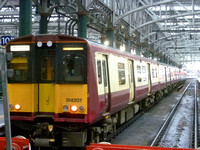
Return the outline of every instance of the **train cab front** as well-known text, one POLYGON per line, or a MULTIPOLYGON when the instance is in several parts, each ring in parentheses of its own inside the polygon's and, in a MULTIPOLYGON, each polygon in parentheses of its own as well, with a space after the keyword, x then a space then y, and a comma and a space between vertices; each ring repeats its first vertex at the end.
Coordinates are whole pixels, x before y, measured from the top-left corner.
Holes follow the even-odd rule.
POLYGON ((18 121, 17 122, 21 121, 21 129, 25 121, 35 123, 35 128, 33 134, 34 142, 40 146, 43 145, 48 145, 47 143, 55 141, 55 137, 52 133, 60 134, 61 129, 67 132, 61 133, 63 145, 68 145, 63 141, 68 137, 74 123, 80 123, 80 125, 77 129, 73 128, 74 131, 78 130, 82 124, 87 123, 87 96, 88 98, 87 89, 87 63, 86 42, 79 39, 67 38, 67 36, 47 35, 42 35, 38 36, 30 36, 12 40, 7 46, 7 52, 13 52, 13 59, 8 62, 8 68, 13 69, 14 75, 8 79, 9 85, 8 83, 10 111, 12 122, 18 121))
MULTIPOLYGON (((7 45, 7 52, 9 53, 13 53, 13 59, 8 62, 8 68, 13 70, 13 76, 8 78, 8 82, 9 102, 10 112, 11 116, 11 120, 27 120, 32 121, 34 120, 34 116, 37 111, 38 105, 38 87, 36 83, 36 79, 34 75, 32 74, 35 74, 34 65, 30 65, 34 63, 33 59, 33 55, 32 48, 33 50, 33 45, 31 42, 27 44, 27 41, 22 44, 19 42, 15 42, 7 45)), ((30 42, 30 39, 26 39, 29 40, 30 42)))

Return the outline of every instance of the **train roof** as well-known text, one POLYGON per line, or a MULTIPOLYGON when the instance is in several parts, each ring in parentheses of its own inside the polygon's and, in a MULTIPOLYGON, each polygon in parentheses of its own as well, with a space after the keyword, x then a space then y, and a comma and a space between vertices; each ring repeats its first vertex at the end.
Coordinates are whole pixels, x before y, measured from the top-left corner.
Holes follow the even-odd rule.
POLYGON ((8 43, 7 45, 14 43, 25 43, 27 42, 34 43, 38 41, 45 42, 50 41, 55 42, 66 41, 85 41, 88 45, 92 45, 100 47, 110 51, 110 52, 114 52, 122 55, 126 57, 135 58, 135 59, 144 61, 151 62, 157 64, 173 67, 175 66, 173 66, 156 61, 151 59, 139 56, 131 53, 125 52, 120 51, 119 49, 107 46, 104 45, 96 42, 90 41, 90 40, 79 37, 72 36, 60 34, 50 34, 52 35, 46 34, 40 34, 36 35, 31 35, 19 37, 14 39, 9 42, 8 43), (45 38, 42 37, 46 36, 45 37, 45 38), (67 37, 67 40, 66 39, 67 37))
POLYGON ((151 62, 156 64, 163 65, 170 67, 175 67, 161 62, 160 62, 147 58, 134 54, 130 53, 126 51, 122 51, 116 48, 111 47, 103 45, 103 44, 98 43, 85 39, 83 40, 85 40, 90 44, 98 46, 104 48, 104 49, 108 49, 116 52, 120 54, 122 54, 127 57, 135 58, 135 59, 144 61, 151 62))

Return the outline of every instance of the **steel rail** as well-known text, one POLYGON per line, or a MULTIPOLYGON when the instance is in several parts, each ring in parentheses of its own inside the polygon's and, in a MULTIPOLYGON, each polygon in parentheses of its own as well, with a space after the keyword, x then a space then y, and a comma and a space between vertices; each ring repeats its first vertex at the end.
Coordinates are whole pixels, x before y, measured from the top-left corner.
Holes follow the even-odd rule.
POLYGON ((190 82, 185 89, 182 94, 178 101, 175 105, 165 121, 162 126, 158 132, 158 133, 154 139, 150 146, 151 146, 151 147, 156 145, 158 143, 159 139, 159 138, 163 132, 164 132, 168 125, 175 113, 177 108, 178 108, 179 105, 184 95, 188 88, 191 84, 191 82, 190 82))

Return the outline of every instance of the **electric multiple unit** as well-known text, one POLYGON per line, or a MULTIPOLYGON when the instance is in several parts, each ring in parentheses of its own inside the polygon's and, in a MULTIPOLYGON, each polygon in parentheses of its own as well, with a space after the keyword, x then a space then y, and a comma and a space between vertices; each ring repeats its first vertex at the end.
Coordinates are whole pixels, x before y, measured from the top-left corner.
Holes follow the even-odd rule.
POLYGON ((30 138, 34 146, 49 147, 59 144, 65 147, 81 147, 90 142, 98 142, 106 138, 106 133, 112 132, 119 125, 130 119, 141 109, 152 104, 170 87, 185 79, 185 74, 178 68, 144 58, 121 52, 118 50, 106 47, 102 45, 91 42, 81 38, 63 35, 34 35, 13 39, 6 47, 8 53, 13 53, 13 59, 8 62, 8 68, 13 69, 14 75, 9 78, 9 98, 12 127, 15 128, 13 135, 23 134, 25 136, 30 138))

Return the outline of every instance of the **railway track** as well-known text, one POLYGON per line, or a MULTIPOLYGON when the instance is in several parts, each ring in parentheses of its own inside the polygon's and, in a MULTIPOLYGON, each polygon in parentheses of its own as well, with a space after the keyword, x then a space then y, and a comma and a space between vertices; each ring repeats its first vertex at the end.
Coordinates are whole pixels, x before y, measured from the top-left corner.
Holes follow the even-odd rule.
POLYGON ((195 148, 199 147, 198 146, 198 116, 197 91, 197 86, 196 81, 191 81, 186 88, 179 99, 174 107, 163 124, 162 126, 153 140, 150 146, 171 147, 195 148))

